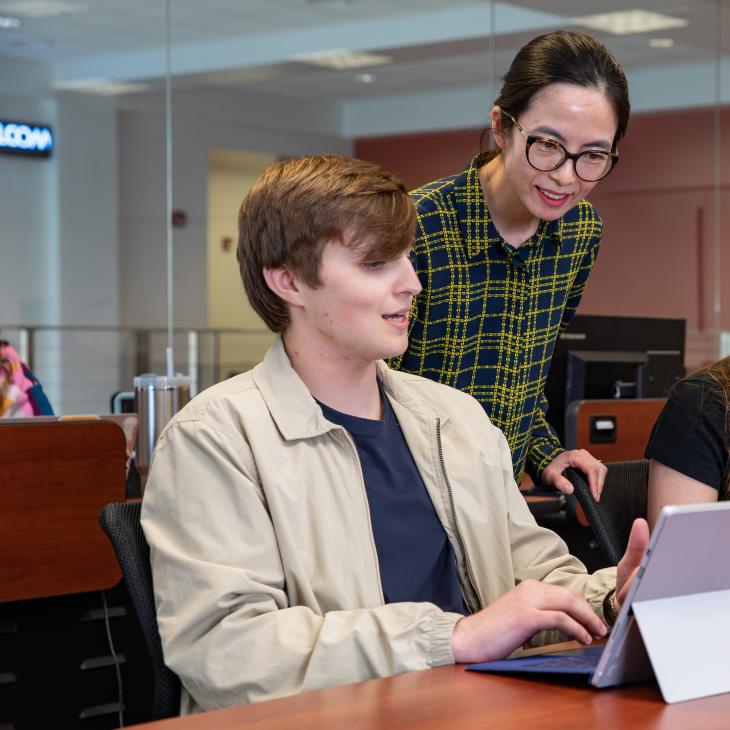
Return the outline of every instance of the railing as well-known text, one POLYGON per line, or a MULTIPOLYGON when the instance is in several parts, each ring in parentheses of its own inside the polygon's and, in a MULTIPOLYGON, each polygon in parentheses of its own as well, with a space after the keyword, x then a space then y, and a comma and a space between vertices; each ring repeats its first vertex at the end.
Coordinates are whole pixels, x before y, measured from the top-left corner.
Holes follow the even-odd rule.
MULTIPOLYGON (((166 370, 165 353, 167 338, 167 328, 139 328, 112 326, 53 325, 0 325, 0 338, 10 341, 41 382, 56 412, 62 414, 95 413, 111 411, 110 398, 117 391, 131 390, 133 376, 146 372, 164 374, 166 370)), ((174 365, 175 371, 191 377, 191 395, 221 380, 249 369, 261 360, 274 336, 265 329, 176 328, 173 333, 174 365)))
MULTIPOLYGON (((116 392, 131 390, 134 376, 146 372, 164 374, 166 370, 165 353, 167 338, 167 328, 141 328, 110 326, 91 326, 11 325, 0 325, 0 339, 8 339, 39 378, 56 412, 60 414, 99 413, 111 411, 110 397, 116 392)), ((274 336, 266 329, 176 328, 174 332, 175 371, 191 376, 191 395, 236 373, 246 371, 260 361, 274 336)), ((720 343, 720 356, 730 354, 730 332, 702 331, 687 329, 686 365, 692 370, 718 357, 718 339, 720 343)))

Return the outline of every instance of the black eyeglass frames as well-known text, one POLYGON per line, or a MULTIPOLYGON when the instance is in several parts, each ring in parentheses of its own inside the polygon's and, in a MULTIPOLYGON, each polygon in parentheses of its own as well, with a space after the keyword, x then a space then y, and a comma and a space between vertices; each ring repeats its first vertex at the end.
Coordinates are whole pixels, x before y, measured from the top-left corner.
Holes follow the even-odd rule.
POLYGON ((588 150, 578 153, 571 153, 559 142, 553 139, 528 134, 511 114, 501 109, 502 114, 511 120, 525 139, 526 145, 525 152, 528 163, 535 169, 542 171, 551 171, 557 169, 568 160, 573 160, 576 175, 581 179, 587 182, 595 182, 607 176, 619 160, 617 151, 588 150))

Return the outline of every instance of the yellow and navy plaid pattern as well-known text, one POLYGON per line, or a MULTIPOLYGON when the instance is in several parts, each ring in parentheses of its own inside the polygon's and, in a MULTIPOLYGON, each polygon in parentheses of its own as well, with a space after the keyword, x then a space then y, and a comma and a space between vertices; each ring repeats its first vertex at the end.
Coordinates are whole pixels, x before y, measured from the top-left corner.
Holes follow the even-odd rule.
POLYGON ((430 183, 412 192, 419 210, 413 261, 424 289, 413 304, 407 353, 391 362, 392 367, 425 376, 469 393, 480 401, 494 424, 504 432, 512 453, 515 477, 519 481, 525 468, 536 476, 563 450, 554 432, 545 419, 547 404, 543 392, 556 339, 572 318, 597 255, 601 234, 601 220, 585 199, 556 222, 542 221, 533 237, 517 249, 506 243, 497 232, 484 200, 478 176, 478 162, 476 157, 463 173, 430 183))

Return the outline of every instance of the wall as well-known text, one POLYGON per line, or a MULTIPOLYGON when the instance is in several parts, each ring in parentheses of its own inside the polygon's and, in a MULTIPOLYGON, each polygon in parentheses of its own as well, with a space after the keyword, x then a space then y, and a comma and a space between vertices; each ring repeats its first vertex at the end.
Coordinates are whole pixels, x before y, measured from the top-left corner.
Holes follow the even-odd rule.
POLYGON ((207 286, 208 306, 208 326, 218 328, 245 328, 250 334, 223 334, 220 339, 217 379, 228 377, 233 373, 249 369, 260 361, 273 340, 273 335, 250 305, 243 289, 236 257, 237 239, 237 212, 244 196, 265 168, 276 161, 276 156, 257 153, 213 150, 210 156, 208 179, 208 276, 207 286))
POLYGON ((730 107, 722 110, 720 222, 720 246, 715 235, 716 205, 714 179, 715 152, 714 137, 714 109, 702 109, 634 116, 621 151, 622 158, 614 173, 594 191, 591 198, 601 212, 605 226, 604 244, 583 303, 584 313, 638 314, 687 318, 687 364, 692 368, 717 357, 718 329, 730 330, 730 300, 726 283, 730 277, 730 107))
MULTIPOLYGON (((173 144, 173 209, 183 211, 186 217, 185 227, 173 229, 174 265, 174 326, 182 328, 205 327, 209 325, 208 284, 208 168, 210 155, 215 150, 243 151, 280 156, 316 153, 352 154, 352 144, 330 132, 339 122, 338 111, 326 105, 304 101, 296 106, 296 116, 290 104, 263 98, 255 101, 226 91, 209 89, 201 91, 173 90, 172 130, 173 144), (295 121, 300 131, 290 126, 295 121)), ((121 320, 124 325, 134 327, 166 327, 165 168, 165 136, 164 113, 160 94, 122 99, 119 117, 120 180, 121 320)), ((189 370, 184 339, 175 337, 175 368, 183 373, 189 370)), ((164 335, 152 342, 153 369, 160 372, 164 366, 164 335)), ((209 345, 205 345, 206 368, 214 356, 209 345)), ((237 293, 233 306, 240 306, 241 298, 237 293)), ((240 199, 230 213, 234 218, 240 199)))
MULTIPOLYGON (((718 256, 715 234, 714 143, 714 110, 709 108, 633 115, 627 136, 620 146, 621 162, 607 179, 600 183, 590 196, 604 220, 604 237, 599 257, 579 310, 584 314, 679 317, 688 319, 687 365, 692 368, 718 356, 718 328, 730 330, 730 287, 721 283, 730 281, 730 107, 722 108, 722 136, 721 249, 718 256), (716 298, 720 298, 721 310, 716 312, 716 298)), ((355 145, 355 155, 396 168, 410 187, 460 171, 479 145, 480 129, 453 132, 409 135, 360 140, 355 145)))
MULTIPOLYGON (((54 129, 57 148, 50 161, 0 157, 0 252, 0 325, 6 326, 0 334, 16 342, 19 333, 6 325, 166 326, 165 225, 165 163, 164 108, 160 95, 115 98, 52 90, 52 72, 48 65, 3 61, 0 65, 0 103, 4 116, 48 124, 54 129)), ((294 116, 291 105, 265 99, 241 99, 234 93, 212 89, 194 93, 181 89, 173 92, 174 136, 173 206, 187 213, 187 226, 175 230, 175 325, 185 327, 208 326, 207 191, 208 160, 211 149, 255 150, 275 156, 322 152, 350 154, 353 146, 331 131, 340 127, 339 111, 333 106, 303 103, 294 116)), ((39 334, 34 353, 34 366, 58 413, 108 411, 111 392, 131 386, 133 341, 129 335, 96 331, 87 333, 39 334)), ((176 341, 177 370, 188 371, 185 340, 176 341)), ((165 336, 154 341, 155 369, 163 370, 165 336)))
MULTIPOLYGON (((111 101, 77 94, 54 94, 51 89, 51 71, 46 65, 3 60, 0 69, 1 104, 4 117, 51 125, 54 133, 55 151, 49 160, 0 156, 0 249, 3 255, 0 270, 0 324, 25 326, 66 324, 83 325, 117 323, 119 310, 116 163, 116 109, 111 101)), ((62 336, 57 333, 40 333, 35 343, 34 367, 56 411, 64 413, 108 409, 108 381, 116 382, 118 337, 110 334, 103 342, 95 335, 62 336), (90 368, 89 350, 97 359, 90 368)), ((19 333, 10 328, 2 334, 15 341, 19 333)))
POLYGON ((435 132, 392 136, 357 140, 355 144, 355 156, 361 158, 381 163, 399 174, 408 188, 412 189, 432 180, 461 171, 471 159, 480 149, 481 130, 475 128, 448 132, 435 132))
MULTIPOLYGON (((57 242, 59 299, 58 322, 65 325, 117 325, 120 311, 117 161, 117 107, 112 99, 81 94, 63 93, 57 96, 58 135, 58 212, 59 230, 57 242)), ((119 378, 124 339, 117 332, 65 332, 60 339, 60 376, 63 386, 57 408, 62 413, 104 412, 109 410, 110 396, 119 378)))
MULTIPOLYGON (((25 325, 53 322, 57 319, 58 301, 57 258, 55 250, 58 208, 56 179, 58 166, 56 157, 46 159, 4 156, 0 157, 0 250, 2 257, 0 268, 0 323, 25 325)), ((51 73, 50 66, 38 63, 22 63, 4 60, 0 65, 0 107, 4 118, 50 125, 56 131, 56 105, 48 95, 51 73)))
MULTIPOLYGON (((292 119, 292 108, 265 110, 265 100, 254 109, 223 92, 216 97, 184 91, 173 96, 173 208, 186 212, 187 226, 174 230, 175 282, 175 325, 183 327, 198 327, 207 325, 207 186, 209 153, 214 149, 237 150, 283 156, 314 153, 352 154, 352 144, 332 134, 319 132, 327 125, 316 105, 303 102, 297 109, 297 120, 305 131, 295 132, 278 123, 263 123, 267 113, 280 120, 292 119), (311 133, 307 131, 306 118, 311 115, 311 133)), ((142 100, 120 112, 119 129, 119 148, 125 152, 120 158, 120 241, 124 255, 121 264, 122 290, 122 317, 124 324, 132 326, 166 326, 165 258, 164 112, 157 99, 142 100)))

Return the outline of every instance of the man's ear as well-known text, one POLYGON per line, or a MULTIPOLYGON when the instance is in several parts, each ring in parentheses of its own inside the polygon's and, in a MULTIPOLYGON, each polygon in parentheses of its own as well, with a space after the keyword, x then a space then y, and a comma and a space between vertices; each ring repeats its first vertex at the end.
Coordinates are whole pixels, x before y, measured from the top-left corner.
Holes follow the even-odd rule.
POLYGON ((299 282, 296 276, 283 266, 278 268, 263 268, 263 274, 266 282, 269 288, 280 298, 289 304, 294 305, 301 305, 301 292, 299 282))
POLYGON ((494 105, 490 114, 492 135, 498 147, 503 150, 507 145, 508 136, 506 132, 504 121, 504 117, 502 113, 501 107, 494 105))

